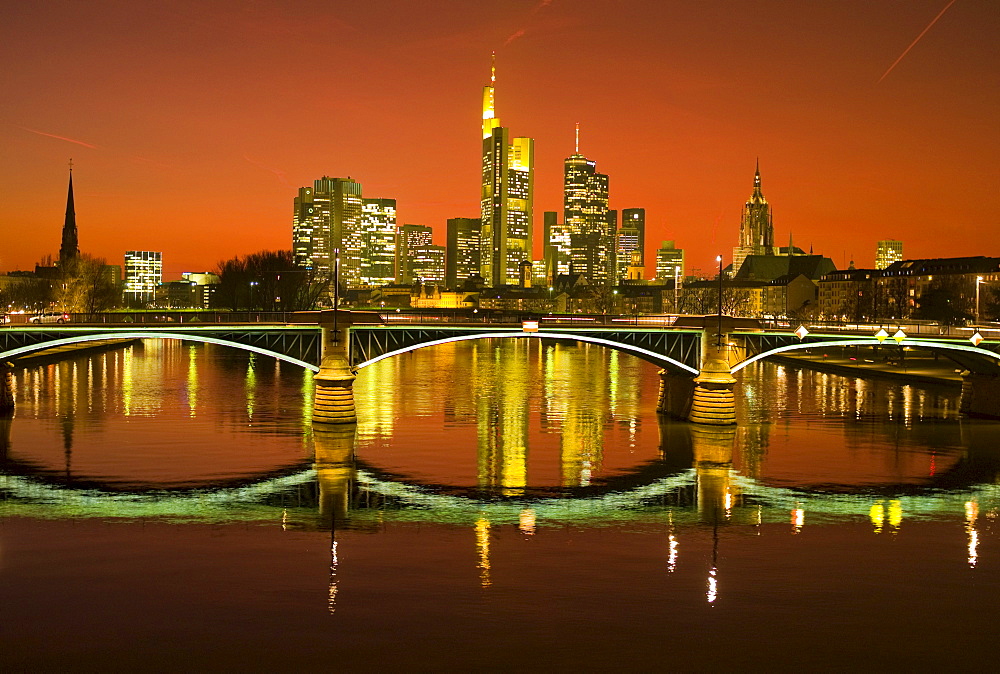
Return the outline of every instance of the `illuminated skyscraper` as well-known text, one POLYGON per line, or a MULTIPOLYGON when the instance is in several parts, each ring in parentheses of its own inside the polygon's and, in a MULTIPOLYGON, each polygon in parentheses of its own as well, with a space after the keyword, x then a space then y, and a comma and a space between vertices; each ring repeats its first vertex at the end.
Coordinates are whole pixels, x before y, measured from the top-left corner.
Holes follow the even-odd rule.
POLYGON ((396 245, 396 199, 374 199, 364 198, 363 203, 361 271, 360 271, 361 283, 370 286, 380 286, 393 283, 395 279, 396 245))
POLYGON ((519 262, 531 259, 533 211, 534 152, 533 139, 525 137, 508 138, 508 130, 501 126, 495 112, 495 61, 491 71, 491 80, 483 92, 481 223, 481 273, 487 284, 492 286, 517 283, 519 262))
POLYGON ((615 243, 613 231, 609 231, 608 212, 608 175, 596 173, 596 162, 579 153, 579 134, 577 133, 576 152, 564 161, 564 223, 571 233, 571 253, 573 272, 583 274, 592 282, 601 284, 613 282, 614 272, 613 264, 615 243))
POLYGON ((876 269, 884 269, 895 262, 903 260, 903 244, 901 240, 879 240, 877 246, 876 263, 875 265, 876 269))
POLYGON ((623 221, 623 226, 617 233, 616 268, 616 283, 630 278, 629 268, 642 268, 640 248, 640 231, 634 227, 630 226, 627 221, 623 221))
POLYGON ((660 283, 666 283, 673 280, 678 287, 684 276, 684 251, 675 247, 674 241, 670 241, 664 241, 661 247, 657 252, 656 271, 656 280, 660 283))
POLYGON ((420 278, 417 268, 421 266, 421 261, 423 257, 422 251, 432 245, 432 228, 428 226, 412 224, 404 224, 399 229, 399 241, 397 267, 397 279, 399 283, 412 283, 420 278))
POLYGON ((351 286, 361 285, 363 202, 361 184, 350 178, 330 178, 325 176, 314 182, 314 186, 300 188, 294 201, 293 222, 293 252, 298 265, 325 275, 332 275, 332 262, 335 250, 339 250, 341 283, 351 286))
POLYGON ((480 274, 480 247, 481 225, 480 219, 466 218, 453 218, 447 220, 446 263, 445 281, 448 288, 457 288, 469 277, 480 274))
POLYGON ((162 253, 151 251, 126 251, 125 256, 125 283, 124 290, 126 303, 133 306, 147 304, 153 301, 157 287, 162 283, 162 253))
POLYGON ((558 221, 558 212, 543 212, 544 236, 544 253, 545 269, 550 282, 560 274, 566 274, 570 273, 571 249, 571 232, 565 224, 558 221))
POLYGON ((641 266, 645 266, 645 233, 646 215, 645 208, 628 208, 622 210, 621 228, 631 227, 637 230, 639 234, 638 245, 638 250, 640 258, 641 266))
POLYGON ((758 161, 755 175, 752 195, 745 205, 741 221, 739 244, 733 250, 732 275, 737 273, 745 258, 750 255, 776 255, 778 251, 774 244, 774 238, 772 216, 769 204, 762 195, 760 174, 758 161))

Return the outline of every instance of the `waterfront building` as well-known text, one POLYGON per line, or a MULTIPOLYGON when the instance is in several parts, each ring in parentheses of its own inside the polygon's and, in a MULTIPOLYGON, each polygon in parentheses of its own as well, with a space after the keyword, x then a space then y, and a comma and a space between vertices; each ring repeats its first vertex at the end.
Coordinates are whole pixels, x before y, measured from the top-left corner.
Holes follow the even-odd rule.
POLYGON ((888 239, 878 241, 877 246, 875 268, 880 270, 885 269, 894 263, 903 260, 903 242, 898 240, 888 239))
POLYGON ((362 226, 364 215, 364 207, 361 184, 350 178, 332 178, 325 176, 315 181, 313 187, 303 187, 299 189, 293 205, 293 255, 297 265, 316 272, 318 276, 332 277, 334 256, 339 254, 341 283, 349 287, 361 285, 361 266, 363 242, 362 226))
POLYGON ((447 220, 445 282, 446 286, 452 289, 457 288, 467 279, 480 273, 481 256, 480 252, 481 220, 474 218, 452 218, 447 220))
POLYGON ((162 283, 162 253, 157 251, 137 251, 133 250, 125 252, 125 277, 124 292, 126 303, 134 306, 148 304, 154 301, 157 288, 162 283))
POLYGON ((751 196, 745 204, 741 220, 739 241, 739 245, 733 248, 732 275, 738 274, 741 266, 746 257, 752 255, 777 255, 778 251, 774 244, 774 237, 772 215, 770 206, 762 194, 760 173, 758 160, 755 173, 753 190, 751 196))
POLYGON ((360 278, 361 284, 371 287, 376 287, 395 282, 396 246, 397 227, 396 218, 396 200, 385 198, 362 198, 362 238, 360 278))
POLYGON ((490 81, 484 88, 482 111, 482 138, 481 228, 480 265, 481 274, 489 286, 517 283, 519 262, 531 258, 532 242, 534 176, 534 140, 527 137, 509 138, 508 129, 502 126, 496 115, 495 92, 495 56, 490 81))
POLYGON ((599 284, 613 284, 615 272, 614 259, 614 231, 610 230, 608 202, 609 196, 608 175, 596 172, 596 162, 579 153, 579 134, 577 129, 575 153, 564 160, 564 222, 571 234, 571 272, 583 274, 592 282, 599 284))

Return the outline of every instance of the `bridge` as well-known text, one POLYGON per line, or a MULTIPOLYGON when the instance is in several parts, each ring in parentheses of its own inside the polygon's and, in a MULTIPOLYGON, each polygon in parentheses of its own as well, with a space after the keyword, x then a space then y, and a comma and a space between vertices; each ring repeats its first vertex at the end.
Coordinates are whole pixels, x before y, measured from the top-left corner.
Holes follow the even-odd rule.
POLYGON ((352 385, 362 367, 419 348, 463 340, 510 338, 552 340, 596 344, 630 353, 662 368, 657 410, 672 416, 711 426, 735 424, 736 375, 748 365, 766 357, 799 350, 851 346, 877 346, 924 349, 945 355, 963 369, 962 412, 1000 419, 1000 339, 950 334, 908 334, 900 327, 851 326, 847 329, 813 328, 765 330, 755 321, 716 316, 664 318, 547 316, 518 321, 518 316, 481 317, 477 322, 472 316, 421 316, 420 321, 399 314, 324 310, 320 311, 238 316, 212 313, 138 314, 128 322, 109 323, 105 314, 67 325, 16 325, 0 328, 0 363, 4 363, 0 388, 0 412, 13 409, 12 362, 35 353, 98 341, 161 338, 224 345, 279 359, 316 372, 313 421, 320 424, 356 423, 352 385))

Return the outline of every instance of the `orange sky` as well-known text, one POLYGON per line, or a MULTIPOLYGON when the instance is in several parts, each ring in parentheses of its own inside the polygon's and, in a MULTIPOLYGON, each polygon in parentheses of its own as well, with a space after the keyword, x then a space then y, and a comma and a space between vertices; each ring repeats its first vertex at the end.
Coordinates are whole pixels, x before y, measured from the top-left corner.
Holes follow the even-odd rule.
POLYGON ((859 266, 870 266, 878 238, 901 238, 906 257, 1000 255, 1000 13, 994 0, 816 1, 805 3, 557 0, 334 3, 280 2, 40 2, 9 5, 1 24, 0 181, 0 270, 29 268, 44 255, 57 253, 65 203, 67 161, 73 157, 81 250, 119 263, 127 249, 161 250, 167 278, 214 267, 218 260, 259 249, 289 247, 294 190, 325 174, 359 179, 367 196, 397 198, 400 222, 432 225, 441 244, 447 217, 478 217, 481 89, 488 77, 490 50, 498 51, 497 114, 513 134, 536 138, 536 254, 540 256, 542 210, 561 210, 562 159, 573 152, 573 123, 581 123, 581 150, 610 176, 611 208, 646 207, 649 251, 668 238, 688 250, 688 268, 711 269, 720 250, 728 263, 759 155, 764 194, 774 207, 775 240, 821 251, 841 266, 853 255, 859 266), (886 76, 885 72, 947 5, 946 11, 886 76))

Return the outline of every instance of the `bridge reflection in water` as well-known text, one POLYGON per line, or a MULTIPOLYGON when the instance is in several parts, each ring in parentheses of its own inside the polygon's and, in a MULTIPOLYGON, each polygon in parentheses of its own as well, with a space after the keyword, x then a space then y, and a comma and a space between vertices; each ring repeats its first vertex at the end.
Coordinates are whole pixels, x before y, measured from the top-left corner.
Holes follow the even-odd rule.
MULTIPOLYGON (((503 561, 489 545, 499 529, 515 529, 525 536, 544 536, 548 528, 570 525, 663 527, 665 566, 674 568, 684 554, 684 539, 714 528, 717 543, 724 546, 728 529, 775 527, 795 534, 812 525, 867 520, 874 535, 897 530, 911 520, 962 518, 966 527, 966 548, 957 551, 971 566, 978 563, 978 531, 984 518, 995 518, 1000 501, 996 424, 959 423, 949 397, 899 386, 881 413, 868 422, 861 412, 886 395, 877 385, 828 375, 775 368, 769 373, 783 382, 783 404, 755 410, 752 400, 764 392, 749 388, 748 422, 734 429, 668 422, 646 412, 637 373, 604 364, 602 374, 590 382, 588 405, 579 405, 565 394, 579 380, 559 374, 587 364, 584 359, 571 366, 558 360, 582 352, 555 344, 545 347, 536 374, 545 393, 541 413, 526 406, 516 374, 498 381, 494 394, 502 402, 493 408, 472 395, 452 397, 443 414, 450 424, 475 428, 475 480, 454 484, 401 471, 372 450, 374 438, 400 437, 409 420, 437 410, 443 389, 476 390, 478 383, 461 379, 430 383, 428 395, 413 399, 400 390, 402 374, 387 363, 358 395, 384 396, 359 426, 311 427, 307 411, 277 430, 301 442, 303 460, 223 485, 105 485, 82 474, 71 461, 78 425, 100 423, 101 412, 114 408, 126 417, 155 417, 167 402, 149 394, 142 368, 186 356, 183 401, 190 419, 200 419, 217 390, 199 368, 198 349, 169 347, 165 357, 140 362, 124 353, 23 372, 17 384, 23 395, 54 398, 66 465, 39 462, 27 446, 12 444, 12 430, 22 419, 0 420, 0 454, 3 458, 1 513, 36 517, 165 518, 212 522, 245 521, 279 523, 286 529, 331 532, 331 584, 338 578, 337 531, 375 529, 387 522, 427 522, 465 528, 479 553, 476 563, 481 584, 492 584, 492 570, 503 561), (838 438, 851 452, 862 451, 872 439, 904 449, 912 443, 939 447, 929 471, 902 470, 906 480, 784 480, 779 470, 762 468, 766 460, 776 461, 780 442, 798 442, 804 454, 823 444, 819 420, 826 414, 843 419, 855 430, 838 438), (608 472, 607 427, 626 429, 626 439, 635 420, 658 424, 658 446, 646 447, 645 460, 608 472), (551 481, 535 481, 528 460, 534 422, 559 430, 559 461, 551 481), (782 422, 790 412, 817 424, 800 437, 782 422), (108 394, 120 387, 120 399, 108 394)), ((276 363, 235 361, 223 367, 245 385, 225 413, 244 426, 267 418, 265 376, 276 363)), ((456 360, 499 358, 484 347, 441 352, 456 360)), ((714 598, 720 590, 716 564, 706 569, 714 598)), ((305 378, 289 383, 296 390, 308 391, 305 378)), ((331 586, 331 609, 337 594, 331 586)))

